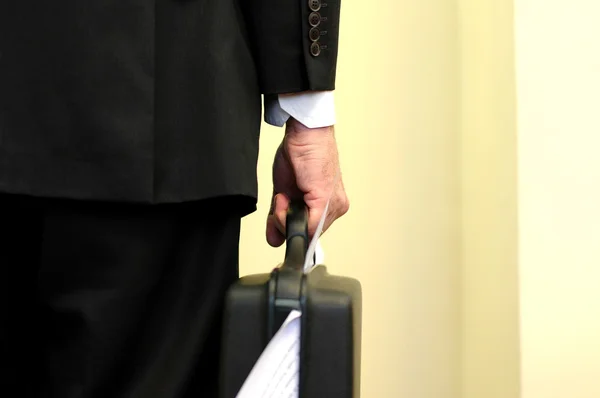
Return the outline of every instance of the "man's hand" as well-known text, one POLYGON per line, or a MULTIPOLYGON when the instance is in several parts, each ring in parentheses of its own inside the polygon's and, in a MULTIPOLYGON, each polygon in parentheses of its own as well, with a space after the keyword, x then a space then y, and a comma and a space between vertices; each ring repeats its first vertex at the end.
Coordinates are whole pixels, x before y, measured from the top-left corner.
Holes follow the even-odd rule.
POLYGON ((285 222, 290 199, 295 198, 302 198, 308 207, 309 213, 308 227, 309 237, 313 237, 328 200, 331 197, 323 232, 327 230, 335 220, 344 215, 349 210, 349 202, 345 192, 341 176, 337 146, 333 127, 311 129, 292 118, 287 122, 285 136, 276 153, 273 168, 273 183, 274 189, 272 203, 267 222, 266 238, 269 244, 274 247, 280 247, 285 242, 285 222))

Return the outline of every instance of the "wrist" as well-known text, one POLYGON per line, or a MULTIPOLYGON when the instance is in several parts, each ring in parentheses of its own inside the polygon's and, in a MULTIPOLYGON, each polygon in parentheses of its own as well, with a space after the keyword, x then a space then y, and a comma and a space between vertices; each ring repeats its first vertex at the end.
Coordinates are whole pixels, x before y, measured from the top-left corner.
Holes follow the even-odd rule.
POLYGON ((324 133, 331 132, 333 134, 334 126, 317 127, 315 128, 308 127, 304 124, 292 117, 290 117, 286 123, 286 134, 295 133, 317 132, 324 133))
POLYGON ((295 120, 290 120, 286 126, 284 140, 286 146, 311 148, 309 147, 327 147, 335 143, 334 126, 324 127, 310 128, 295 120))

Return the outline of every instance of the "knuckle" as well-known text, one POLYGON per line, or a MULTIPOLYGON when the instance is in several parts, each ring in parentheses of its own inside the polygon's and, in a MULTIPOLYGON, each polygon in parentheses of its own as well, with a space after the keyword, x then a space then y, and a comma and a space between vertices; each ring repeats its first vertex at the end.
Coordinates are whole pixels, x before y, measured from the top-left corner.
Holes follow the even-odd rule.
POLYGON ((340 205, 339 207, 340 215, 344 215, 349 211, 350 207, 350 203, 348 198, 346 194, 342 193, 339 200, 340 205))
POLYGON ((342 214, 344 214, 344 215, 349 212, 350 206, 348 201, 346 201, 342 208, 342 214))

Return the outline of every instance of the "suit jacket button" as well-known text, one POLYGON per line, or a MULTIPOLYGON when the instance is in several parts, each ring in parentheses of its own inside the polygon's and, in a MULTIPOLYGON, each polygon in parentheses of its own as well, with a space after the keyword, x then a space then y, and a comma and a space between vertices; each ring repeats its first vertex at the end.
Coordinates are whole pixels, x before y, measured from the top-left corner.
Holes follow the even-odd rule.
POLYGON ((312 12, 309 17, 309 21, 310 25, 314 27, 318 26, 321 22, 321 15, 317 12, 312 12))
POLYGON ((312 56, 316 57, 320 55, 321 49, 319 43, 315 42, 313 42, 310 47, 310 51, 312 56))
POLYGON ((311 30, 310 28, 309 34, 310 40, 314 42, 318 40, 320 37, 321 32, 320 32, 318 28, 312 28, 311 30))
POLYGON ((320 10, 321 6, 321 0, 308 0, 310 9, 315 12, 320 10))

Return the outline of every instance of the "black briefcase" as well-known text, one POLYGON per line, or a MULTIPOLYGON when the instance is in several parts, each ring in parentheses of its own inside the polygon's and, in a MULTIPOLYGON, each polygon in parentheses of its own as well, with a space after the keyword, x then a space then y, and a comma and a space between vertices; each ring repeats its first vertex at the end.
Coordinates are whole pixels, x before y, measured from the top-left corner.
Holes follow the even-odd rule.
POLYGON ((239 279, 228 291, 225 307, 220 369, 220 398, 235 398, 262 352, 293 309, 301 311, 299 390, 299 398, 358 398, 360 394, 360 368, 362 312, 362 294, 360 282, 353 278, 331 275, 324 265, 317 265, 308 273, 304 273, 303 266, 308 246, 307 221, 308 217, 304 203, 293 202, 286 219, 287 231, 285 261, 269 273, 245 276, 239 279))

